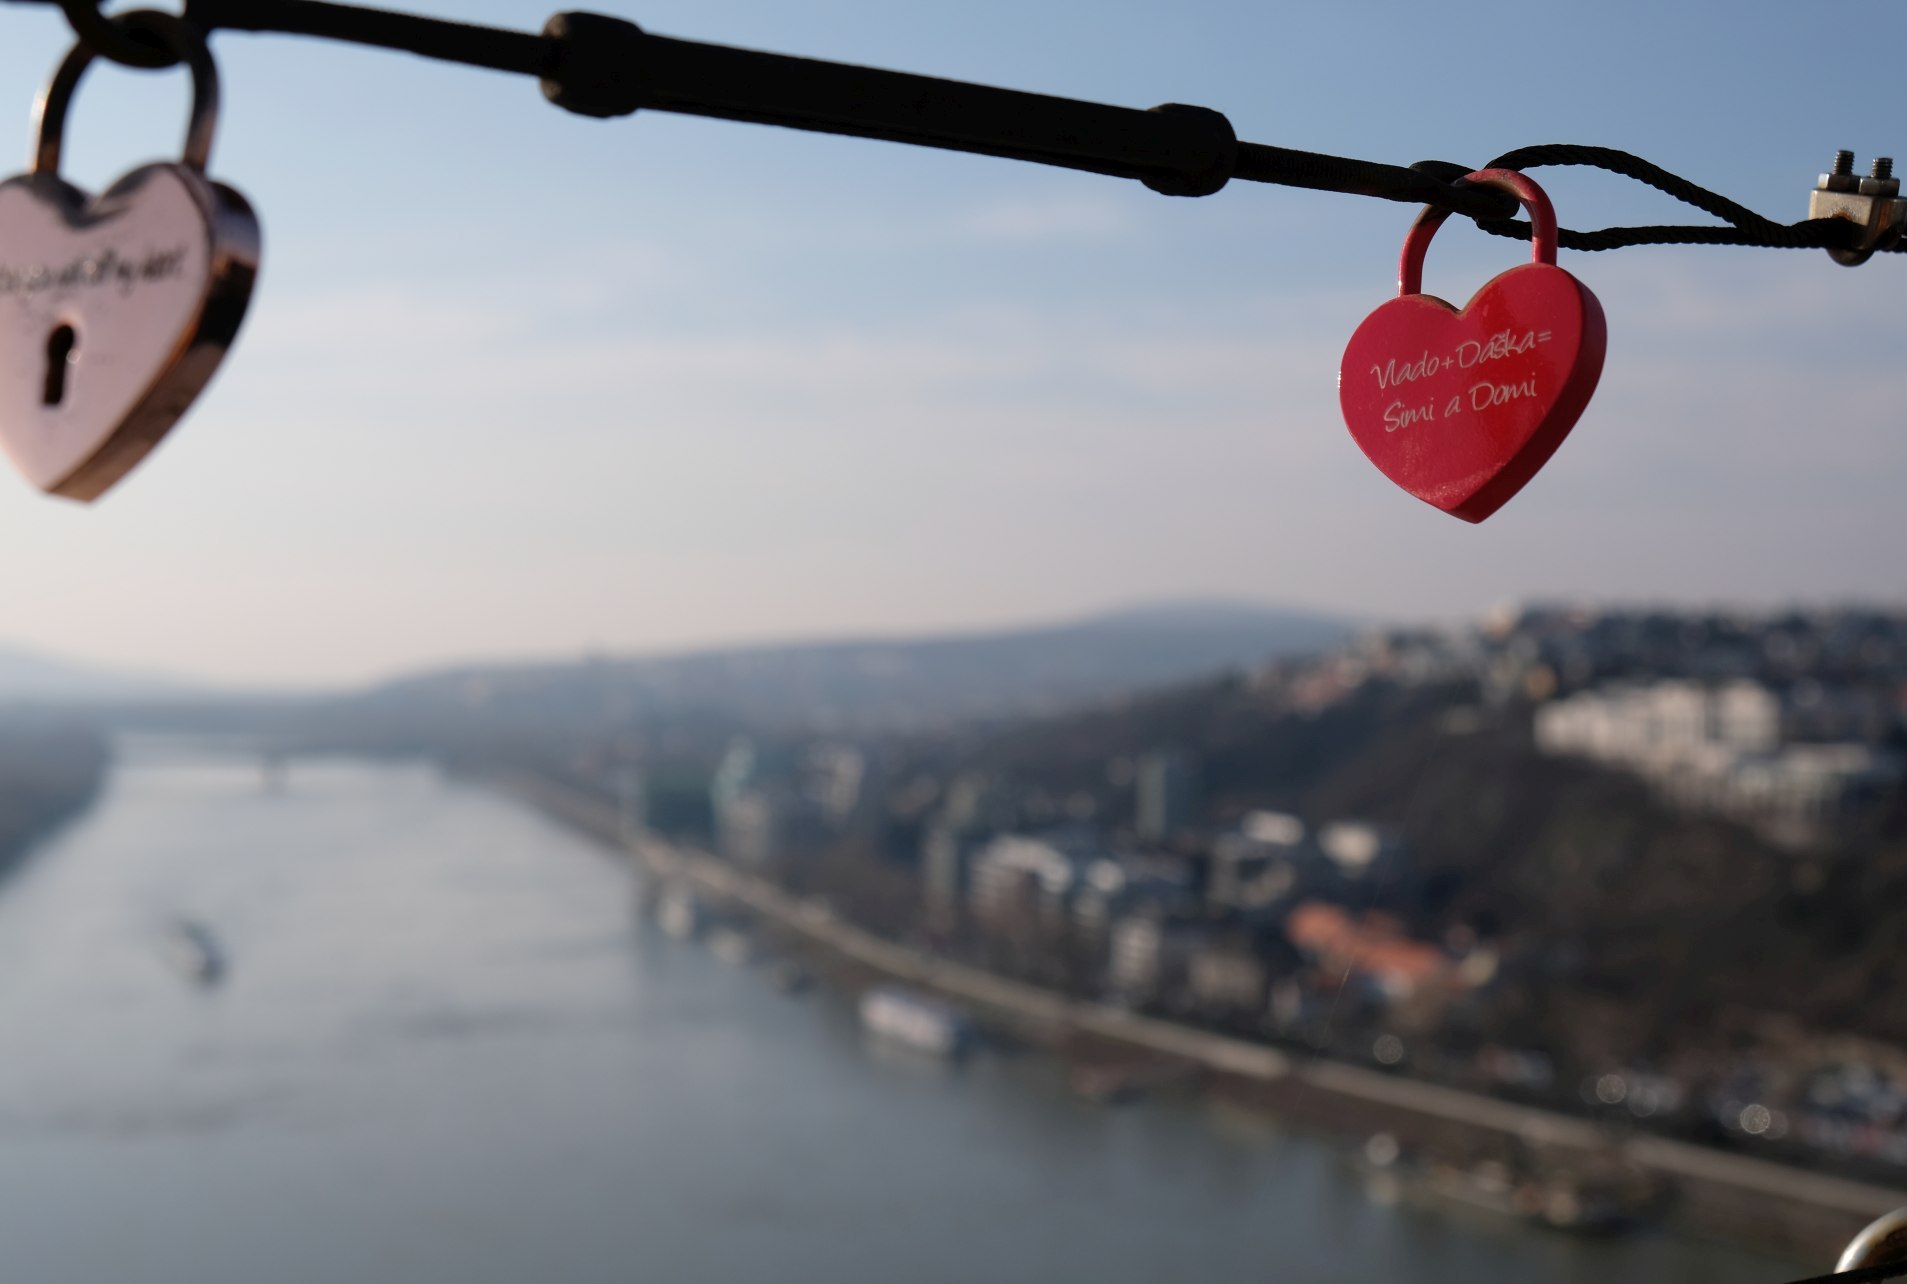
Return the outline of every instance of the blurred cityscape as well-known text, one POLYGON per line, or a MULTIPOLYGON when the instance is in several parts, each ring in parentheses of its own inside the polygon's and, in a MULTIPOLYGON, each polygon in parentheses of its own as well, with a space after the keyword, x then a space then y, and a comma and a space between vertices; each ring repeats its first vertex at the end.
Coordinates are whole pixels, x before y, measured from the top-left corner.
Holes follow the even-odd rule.
MULTIPOLYGON (((720 949, 750 955, 746 909, 828 925, 865 976, 987 977, 1009 986, 997 1009, 1076 1003, 1080 1090, 1105 1100, 1183 1081, 1172 1059, 1079 1051, 1127 1018, 1139 1044, 1215 1068, 1262 1048, 1267 1082, 1286 1064, 1314 1064, 1444 1091, 1424 1112, 1459 1119, 1448 1102, 1480 1098, 1533 1112, 1437 1150, 1463 1164, 1463 1190, 1528 1193, 1544 1119, 1573 1118, 1607 1145, 1651 1137, 1882 1187, 1907 1187, 1907 963, 1893 919, 1907 900, 1907 612, 1854 609, 1764 614, 1524 606, 1460 626, 1374 629, 1326 617, 1202 603, 987 637, 757 649, 666 659, 469 668, 414 676, 343 697, 264 700, 63 679, 56 700, 17 704, 1 751, 10 852, 87 805, 106 767, 111 735, 220 734, 258 746, 268 776, 297 754, 414 756, 606 819, 585 824, 649 861, 652 905, 672 932, 722 924, 720 949)), ((953 1050, 973 1012, 951 985, 870 989, 863 1017, 922 1046, 953 1050)), ((1663 1184, 1631 1147, 1614 1176, 1571 1160, 1569 1217, 1635 1215, 1658 1204, 1663 1184)), ((1394 1169, 1417 1142, 1391 1113, 1347 1109, 1330 1126, 1369 1137, 1368 1163, 1394 1169)), ((1548 1177, 1533 1197, 1554 1221, 1559 1187, 1548 1177)), ((1366 1104, 1386 1099, 1363 1078, 1343 1090, 1366 1104)))
POLYGON ((1907 898, 1907 615, 1859 610, 1756 616, 1532 606, 1457 628, 1370 630, 1324 650, 1042 718, 858 736, 704 727, 657 738, 608 722, 548 766, 624 810, 630 822, 702 846, 891 939, 1084 999, 1653 1132, 1883 1181, 1907 1181, 1907 968, 1891 918, 1907 898))

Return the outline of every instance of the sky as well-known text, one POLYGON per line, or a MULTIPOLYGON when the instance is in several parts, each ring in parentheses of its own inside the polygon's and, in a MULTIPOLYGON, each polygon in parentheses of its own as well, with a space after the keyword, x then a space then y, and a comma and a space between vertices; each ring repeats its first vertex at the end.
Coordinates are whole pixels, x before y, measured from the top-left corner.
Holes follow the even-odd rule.
MULTIPOLYGON (((1899 357, 1907 255, 1846 270, 1818 252, 1655 246, 1561 258, 1602 300, 1611 337, 1597 397, 1549 467, 1485 525, 1458 522, 1393 488, 1349 440, 1334 394, 1341 349, 1362 317, 1392 294, 1409 205, 1238 182, 1209 199, 1166 199, 1132 182, 987 158, 653 112, 594 122, 552 108, 528 80, 306 39, 224 32, 214 38, 226 99, 212 172, 247 193, 265 226, 262 277, 240 340, 206 395, 151 458, 95 506, 74 505, 0 478, 0 638, 82 659, 274 687, 352 683, 448 660, 670 650, 712 643, 985 628, 1164 598, 1227 597, 1397 619, 1452 619, 1527 597, 1738 605, 1901 600, 1907 376, 1899 357)), ((1518 145, 1571 141, 1633 150, 1785 222, 1806 216, 1807 192, 1836 147, 1907 155, 1896 78, 1862 52, 1907 46, 1907 16, 1897 4, 1250 4, 1221 0, 882 1, 659 0, 602 8, 665 34, 1141 107, 1176 100, 1225 111, 1242 139, 1406 164, 1427 157, 1476 164, 1518 145)), ((77 94, 65 174, 95 190, 138 163, 177 154, 187 109, 184 75, 95 67, 77 94)), ((70 38, 55 8, 0 4, 0 106, 12 101, 24 160, 31 102, 70 38)), ((1569 227, 1705 219, 1643 187, 1597 170, 1535 170, 1569 227)), ((1528 251, 1452 220, 1431 246, 1425 288, 1459 303, 1528 251)), ((520 0, 441 1, 416 10, 533 30, 547 13, 520 0)))

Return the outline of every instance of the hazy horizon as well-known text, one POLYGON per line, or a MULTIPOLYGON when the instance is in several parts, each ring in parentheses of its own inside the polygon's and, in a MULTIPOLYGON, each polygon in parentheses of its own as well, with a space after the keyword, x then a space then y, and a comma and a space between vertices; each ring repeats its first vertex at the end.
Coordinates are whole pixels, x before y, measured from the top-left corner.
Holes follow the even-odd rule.
POLYGON ((1285 614, 1341 623, 1353 631, 1390 628, 1462 628, 1500 609, 1542 606, 1614 611, 1655 611, 1762 617, 1793 611, 1804 614, 1840 610, 1867 610, 1907 614, 1907 599, 1851 598, 1811 601, 1797 599, 1761 604, 1734 601, 1603 600, 1533 596, 1501 600, 1469 614, 1407 617, 1317 609, 1302 604, 1229 598, 1156 599, 1113 603, 1064 616, 1040 616, 934 628, 747 635, 618 649, 585 644, 534 651, 450 652, 358 677, 280 682, 237 681, 216 670, 169 669, 26 644, 12 637, 0 637, 0 661, 25 660, 218 694, 259 697, 316 695, 471 668, 580 664, 595 661, 668 661, 704 655, 816 648, 921 644, 1037 633, 1155 613, 1212 609, 1285 614))

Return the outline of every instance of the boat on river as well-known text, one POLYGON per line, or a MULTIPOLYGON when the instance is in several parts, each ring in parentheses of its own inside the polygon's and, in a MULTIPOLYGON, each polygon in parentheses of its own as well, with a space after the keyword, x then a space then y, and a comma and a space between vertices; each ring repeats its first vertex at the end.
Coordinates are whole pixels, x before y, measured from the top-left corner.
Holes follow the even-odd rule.
POLYGON ((188 980, 205 987, 216 985, 223 979, 228 967, 226 951, 216 935, 209 926, 196 920, 182 918, 174 921, 168 928, 161 944, 161 951, 167 963, 188 980))
POLYGON ((700 899, 688 888, 679 884, 671 884, 663 891, 656 904, 655 917, 658 925, 666 935, 679 940, 693 939, 702 931, 705 915, 700 899))
POLYGON ((885 1040, 938 1056, 951 1057, 959 1056, 970 1048, 974 1037, 972 1024, 963 1012, 937 999, 896 985, 882 985, 866 991, 860 1000, 859 1011, 863 1026, 870 1033, 885 1040))
POLYGON ((1367 1189, 1384 1204, 1415 1191, 1448 1202, 1554 1229, 1585 1235, 1609 1235, 1637 1229, 1657 1219, 1663 1192, 1659 1184, 1633 1172, 1576 1170, 1535 1164, 1528 1158, 1481 1158, 1459 1163, 1418 1154, 1402 1146, 1393 1134, 1380 1132, 1369 1138, 1354 1164, 1365 1177, 1367 1189))

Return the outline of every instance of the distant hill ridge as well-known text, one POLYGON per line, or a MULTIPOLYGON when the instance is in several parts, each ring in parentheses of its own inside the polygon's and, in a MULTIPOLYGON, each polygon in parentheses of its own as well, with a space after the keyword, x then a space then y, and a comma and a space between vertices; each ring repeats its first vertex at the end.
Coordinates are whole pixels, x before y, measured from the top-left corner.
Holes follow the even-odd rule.
POLYGON ((388 717, 428 716, 444 710, 486 710, 489 719, 528 724, 599 722, 606 716, 703 714, 763 723, 815 723, 892 727, 969 717, 1059 711, 1085 703, 1329 647, 1351 635, 1357 624, 1346 617, 1221 600, 1194 600, 1141 605, 1076 620, 1022 628, 904 638, 860 638, 730 646, 663 654, 447 665, 373 685, 356 693, 290 695, 232 690, 59 658, 18 646, 0 645, 0 704, 118 708, 199 705, 237 710, 256 705, 343 706, 388 717))
POLYGON ((170 677, 62 659, 21 646, 0 644, 0 703, 61 705, 92 704, 187 699, 205 695, 205 689, 170 677))
POLYGON ((470 665, 420 674, 378 686, 364 698, 391 707, 459 704, 526 721, 567 720, 610 710, 620 714, 733 714, 764 722, 833 721, 857 725, 899 726, 951 719, 1048 711, 1330 647, 1354 633, 1356 621, 1322 613, 1216 600, 1141 605, 1077 620, 1027 628, 912 638, 847 639, 718 648, 671 655, 591 658, 583 661, 470 665))

